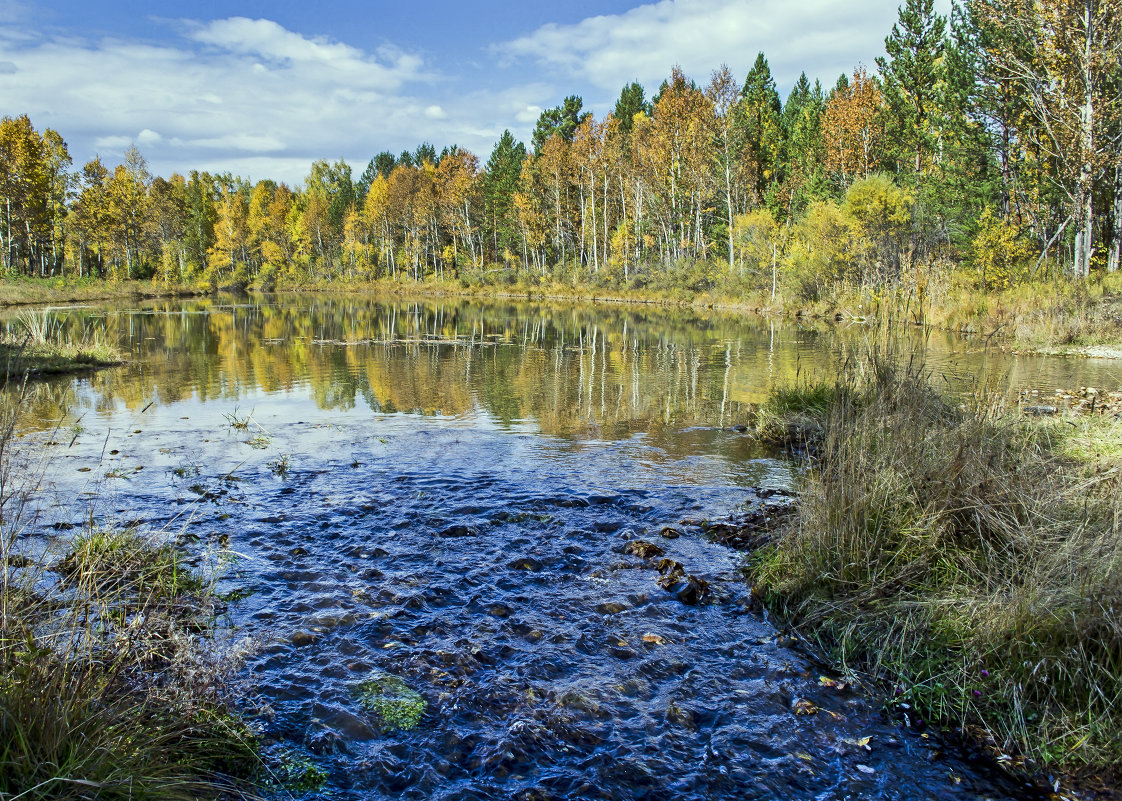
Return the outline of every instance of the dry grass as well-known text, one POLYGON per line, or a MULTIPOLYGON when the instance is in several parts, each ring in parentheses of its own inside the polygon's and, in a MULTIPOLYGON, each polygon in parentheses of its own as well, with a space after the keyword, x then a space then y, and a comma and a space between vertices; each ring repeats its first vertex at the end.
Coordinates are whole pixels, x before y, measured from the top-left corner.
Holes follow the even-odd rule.
POLYGON ((35 451, 21 450, 13 436, 19 404, 3 408, 0 436, 0 798, 41 799, 187 799, 244 796, 236 776, 249 775, 257 764, 254 735, 228 704, 239 661, 238 649, 220 643, 214 621, 220 606, 213 590, 213 574, 194 568, 172 544, 137 531, 103 531, 91 528, 66 540, 51 541, 33 532, 35 492, 45 464, 35 451))
POLYGON ((40 374, 53 374, 80 371, 121 364, 123 355, 116 347, 108 343, 99 329, 87 328, 79 332, 72 332, 48 309, 40 312, 27 310, 21 313, 16 322, 8 331, 0 334, 0 362, 7 370, 7 375, 21 376, 27 373, 40 374))
POLYGON ((837 385, 809 393, 810 398, 833 397, 827 408, 800 409, 796 397, 787 397, 776 417, 809 416, 821 428, 802 487, 798 511, 780 541, 757 554, 748 571, 766 601, 823 646, 843 667, 874 677, 913 716, 957 726, 992 742, 997 748, 1049 768, 1122 776, 1122 462, 1076 458, 1088 434, 1085 427, 1027 421, 976 398, 962 406, 935 393, 923 370, 884 356, 852 360, 837 385))

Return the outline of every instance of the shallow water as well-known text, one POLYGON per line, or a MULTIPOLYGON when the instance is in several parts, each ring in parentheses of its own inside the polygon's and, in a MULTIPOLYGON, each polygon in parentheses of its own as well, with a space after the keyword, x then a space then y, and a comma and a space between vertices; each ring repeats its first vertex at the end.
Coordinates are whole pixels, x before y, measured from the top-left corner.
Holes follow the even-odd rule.
MULTIPOLYGON (((793 468, 732 430, 773 387, 834 371, 839 356, 861 348, 864 329, 809 328, 670 311, 392 301, 314 296, 261 301, 160 303, 133 309, 74 309, 63 313, 69 326, 103 326, 133 351, 129 367, 33 388, 31 439, 51 443, 42 525, 79 524, 90 517, 166 530, 227 569, 223 589, 247 596, 230 610, 230 625, 263 644, 249 665, 270 751, 307 756, 329 773, 324 798, 502 798, 1021 798, 1025 790, 924 731, 921 721, 885 718, 878 702, 821 680, 827 671, 753 610, 738 571, 741 555, 707 539, 698 523, 766 503, 764 495, 790 487, 793 468), (415 729, 392 730, 361 702, 359 684, 384 672, 400 677, 427 705, 415 729), (657 582, 662 557, 709 584, 705 599, 657 582), (632 553, 637 539, 665 553, 645 559, 632 553)), ((1108 367, 1095 362, 1007 358, 972 343, 943 336, 904 342, 956 391, 1038 392, 1108 381, 1108 367)))

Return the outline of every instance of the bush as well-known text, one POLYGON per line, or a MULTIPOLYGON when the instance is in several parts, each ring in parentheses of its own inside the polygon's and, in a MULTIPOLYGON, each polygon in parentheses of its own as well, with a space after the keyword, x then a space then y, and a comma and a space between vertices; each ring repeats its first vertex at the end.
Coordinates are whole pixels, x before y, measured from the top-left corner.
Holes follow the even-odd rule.
POLYGON ((134 531, 87 531, 72 539, 63 554, 32 548, 23 524, 35 514, 28 504, 37 489, 38 470, 29 468, 28 453, 13 453, 16 410, 7 407, 0 416, 0 566, 6 578, 0 588, 0 797, 35 799, 189 799, 222 797, 239 785, 232 775, 250 776, 258 766, 254 734, 231 710, 231 678, 240 664, 238 649, 221 649, 212 638, 219 606, 210 577, 188 566, 185 556, 172 544, 134 531))
POLYGON ((1010 219, 999 219, 988 206, 978 220, 978 230, 971 244, 971 260, 977 270, 979 283, 984 289, 1006 289, 1029 278, 1033 246, 1022 234, 1018 227, 1010 219))

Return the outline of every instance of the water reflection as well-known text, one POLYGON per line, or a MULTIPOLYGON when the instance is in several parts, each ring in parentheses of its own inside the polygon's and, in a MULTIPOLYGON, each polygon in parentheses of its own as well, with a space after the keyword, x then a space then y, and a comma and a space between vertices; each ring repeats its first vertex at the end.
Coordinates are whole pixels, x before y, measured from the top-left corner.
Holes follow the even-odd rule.
MULTIPOLYGON (((726 426, 744 422, 750 409, 778 385, 833 375, 843 352, 859 352, 874 335, 866 327, 784 323, 686 310, 535 304, 488 304, 450 300, 376 300, 360 296, 313 295, 234 301, 213 299, 157 302, 134 308, 70 308, 53 312, 63 324, 77 331, 100 327, 131 354, 132 364, 79 381, 41 385, 33 400, 34 415, 43 423, 88 412, 103 413, 188 400, 230 404, 276 393, 308 395, 322 409, 348 410, 360 405, 379 412, 454 415, 483 411, 506 427, 530 420, 550 435, 615 438, 694 426, 726 426)), ((1023 386, 1043 390, 1109 381, 1111 364, 1085 360, 1013 357, 951 335, 908 333, 896 343, 902 352, 918 352, 932 370, 959 390, 985 386, 1000 393, 1023 386)))

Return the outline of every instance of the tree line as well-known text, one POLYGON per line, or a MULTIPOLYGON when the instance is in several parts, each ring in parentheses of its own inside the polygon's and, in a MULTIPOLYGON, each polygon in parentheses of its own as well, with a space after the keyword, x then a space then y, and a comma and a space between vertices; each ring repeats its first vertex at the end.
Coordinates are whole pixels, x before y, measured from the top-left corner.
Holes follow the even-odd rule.
POLYGON ((778 278, 808 298, 837 280, 874 285, 900 280, 935 262, 967 265, 983 286, 1003 286, 1059 269, 1078 279, 1096 270, 1117 271, 1122 257, 1122 0, 967 0, 955 4, 949 19, 934 12, 932 0, 906 0, 872 72, 860 65, 828 88, 802 74, 783 102, 763 52, 741 81, 724 65, 699 84, 675 67, 650 100, 638 82, 624 87, 612 112, 597 120, 575 95, 541 114, 528 147, 505 131, 485 163, 465 149, 421 144, 412 152, 377 154, 357 178, 346 161, 316 161, 301 186, 193 171, 186 176, 154 177, 135 147, 111 170, 97 157, 76 171, 60 134, 36 129, 26 115, 0 121, 0 257, 8 274, 97 276, 236 284, 393 278, 424 280, 569 280, 621 286, 671 285, 693 290, 774 287, 778 278))

